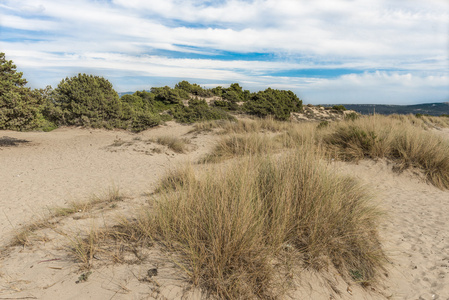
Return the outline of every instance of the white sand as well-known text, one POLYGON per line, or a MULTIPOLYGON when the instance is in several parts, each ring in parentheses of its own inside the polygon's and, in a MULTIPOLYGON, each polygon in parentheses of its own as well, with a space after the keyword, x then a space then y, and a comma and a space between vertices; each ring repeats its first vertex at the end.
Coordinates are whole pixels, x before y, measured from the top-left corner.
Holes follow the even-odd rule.
MULTIPOLYGON (((31 141, 14 147, 0 147, 0 245, 7 243, 16 228, 45 213, 48 207, 63 206, 71 201, 85 199, 94 193, 101 194, 113 185, 130 198, 118 206, 120 211, 141 205, 148 200, 143 194, 153 189, 154 185, 167 169, 188 161, 195 161, 210 149, 216 137, 204 134, 187 134, 192 143, 187 154, 177 154, 163 146, 145 142, 150 138, 162 135, 184 136, 192 127, 170 124, 138 134, 119 131, 113 131, 61 128, 49 133, 0 131, 0 138, 4 136, 31 141), (118 146, 110 146, 118 141, 131 142, 118 146), (154 152, 154 148, 162 149, 161 153, 154 152)), ((391 261, 388 278, 373 291, 365 291, 356 286, 351 287, 352 295, 347 291, 347 285, 333 276, 342 294, 334 299, 449 299, 449 192, 440 190, 426 183, 411 171, 400 174, 394 173, 386 162, 365 161, 358 164, 335 163, 335 167, 358 178, 369 186, 388 214, 379 228, 384 247, 391 261)), ((33 299, 126 299, 181 298, 188 286, 182 274, 164 254, 156 249, 150 251, 148 263, 137 265, 101 265, 95 269, 86 283, 74 283, 82 273, 67 256, 63 239, 55 237, 55 242, 42 242, 34 246, 15 249, 0 261, 0 299, 24 298, 33 299), (157 282, 142 282, 148 269, 158 266, 157 282)), ((326 288, 325 279, 315 274, 306 272, 297 291, 292 293, 292 298, 313 299, 329 299, 330 291, 326 288)), ((186 294, 196 299, 198 291, 191 291, 186 294)), ((76 222, 68 220, 62 226, 69 227, 76 222)), ((46 234, 50 237, 57 236, 50 229, 46 234)), ((449 138, 449 131, 441 132, 449 138)), ((105 212, 105 219, 109 219, 110 214, 105 212)))

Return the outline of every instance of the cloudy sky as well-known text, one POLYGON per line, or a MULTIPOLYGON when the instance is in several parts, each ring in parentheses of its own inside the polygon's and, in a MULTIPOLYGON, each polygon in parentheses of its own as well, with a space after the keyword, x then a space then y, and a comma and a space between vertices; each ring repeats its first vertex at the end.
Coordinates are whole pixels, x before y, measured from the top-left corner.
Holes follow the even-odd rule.
POLYGON ((173 85, 183 79, 209 87, 237 82, 246 89, 256 91, 268 87, 293 90, 305 103, 371 103, 410 104, 449 101, 449 1, 443 0, 166 0, 0 0, 0 52, 5 52, 7 59, 13 60, 33 89, 51 85, 55 88, 63 78, 81 73, 100 75, 110 80, 118 92, 142 90, 155 86, 173 85))

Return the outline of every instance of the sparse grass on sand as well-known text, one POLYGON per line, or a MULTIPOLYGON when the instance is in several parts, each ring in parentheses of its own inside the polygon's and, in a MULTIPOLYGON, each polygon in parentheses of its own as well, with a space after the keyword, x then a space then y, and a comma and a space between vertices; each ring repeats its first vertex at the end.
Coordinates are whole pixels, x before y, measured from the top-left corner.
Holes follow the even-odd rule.
MULTIPOLYGON (((430 182, 441 188, 449 188, 449 143, 427 129, 445 125, 446 120, 440 120, 440 125, 430 117, 402 116, 380 116, 376 115, 320 125, 316 123, 294 124, 271 120, 217 121, 197 124, 195 131, 215 130, 224 134, 204 162, 213 162, 234 158, 224 165, 209 165, 205 171, 195 173, 192 165, 172 170, 160 182, 153 200, 155 204, 130 217, 123 216, 116 225, 102 229, 93 225, 87 233, 70 237, 72 254, 86 270, 91 268, 96 254, 106 255, 116 262, 127 262, 122 254, 128 250, 140 261, 139 248, 160 245, 177 254, 176 263, 189 277, 192 283, 211 295, 221 299, 274 298, 281 297, 287 293, 295 274, 303 268, 324 269, 331 264, 348 281, 355 281, 365 286, 375 281, 386 260, 377 235, 377 225, 383 213, 375 206, 369 191, 351 178, 337 174, 327 164, 329 157, 348 160, 387 158, 395 162, 399 170, 414 166, 422 169, 430 182)), ((157 142, 177 152, 185 152, 185 143, 182 139, 167 136, 158 138, 157 142)), ((72 205, 68 208, 53 211, 54 216, 62 216, 93 207, 96 201, 92 203, 72 205)), ((52 223, 47 220, 27 229, 30 232, 52 223)), ((25 245, 30 238, 18 235, 18 244, 25 245)), ((108 199, 121 199, 117 191, 108 199)))
POLYGON ((61 218, 78 213, 82 213, 89 212, 97 206, 103 203, 112 203, 120 201, 124 198, 117 187, 113 186, 102 196, 93 195, 88 200, 82 201, 71 201, 68 207, 59 207, 49 208, 49 212, 42 216, 36 218, 28 224, 20 227, 14 230, 14 236, 8 246, 27 246, 36 241, 42 241, 46 238, 36 234, 37 231, 49 228, 54 228, 61 218))
POLYGON ((184 153, 186 150, 186 145, 190 142, 186 139, 184 139, 173 136, 161 136, 159 137, 154 141, 161 145, 167 146, 170 149, 177 153, 184 153))

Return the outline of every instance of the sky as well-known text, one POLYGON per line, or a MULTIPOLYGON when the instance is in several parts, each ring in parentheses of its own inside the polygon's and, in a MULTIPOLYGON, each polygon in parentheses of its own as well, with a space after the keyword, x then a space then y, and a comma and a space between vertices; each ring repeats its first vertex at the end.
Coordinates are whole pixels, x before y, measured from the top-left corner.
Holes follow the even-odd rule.
POLYGON ((118 92, 145 90, 159 86, 173 86, 178 82, 184 80, 206 87, 227 86, 235 82, 252 92, 271 88, 293 90, 304 103, 319 104, 413 104, 449 101, 449 0, 208 0, 0 0, 0 52, 5 52, 7 60, 13 60, 32 88, 56 87, 62 79, 83 73, 101 76, 109 80, 118 92))

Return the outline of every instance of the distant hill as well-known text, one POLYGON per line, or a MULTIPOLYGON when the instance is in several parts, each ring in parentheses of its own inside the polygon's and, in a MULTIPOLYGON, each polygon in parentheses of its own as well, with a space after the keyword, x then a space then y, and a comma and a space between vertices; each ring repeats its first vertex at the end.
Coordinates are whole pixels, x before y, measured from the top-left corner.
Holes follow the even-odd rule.
POLYGON ((389 105, 367 104, 342 104, 349 110, 353 110, 360 113, 365 115, 374 113, 387 115, 394 114, 426 114, 430 115, 437 116, 444 114, 449 114, 449 102, 445 102, 443 103, 432 103, 413 105, 389 105))
POLYGON ((130 92, 118 92, 119 97, 122 97, 124 95, 128 95, 129 94, 130 95, 136 93, 134 92, 128 91, 130 92))

